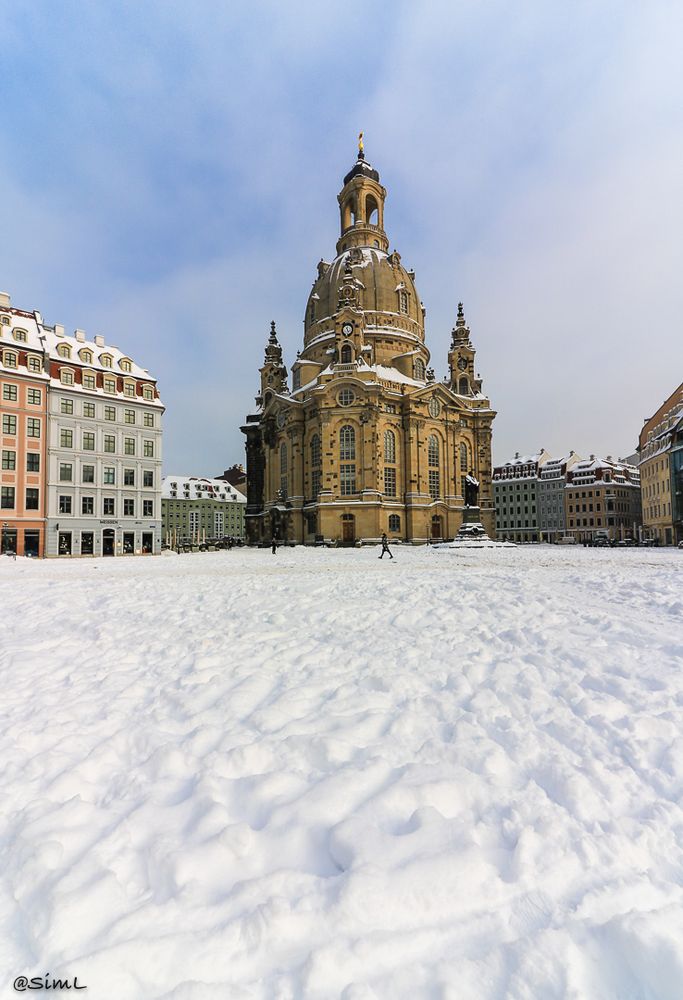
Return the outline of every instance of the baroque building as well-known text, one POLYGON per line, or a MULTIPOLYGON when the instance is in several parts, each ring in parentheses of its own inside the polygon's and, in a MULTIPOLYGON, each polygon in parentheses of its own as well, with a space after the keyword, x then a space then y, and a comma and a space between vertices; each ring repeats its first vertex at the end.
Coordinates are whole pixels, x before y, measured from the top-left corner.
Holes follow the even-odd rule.
POLYGON ((448 376, 436 381, 425 339, 425 311, 416 288, 414 272, 405 268, 397 251, 390 251, 384 224, 385 189, 361 150, 338 195, 341 229, 333 262, 320 261, 305 310, 303 347, 292 367, 291 387, 273 322, 266 349, 255 413, 246 420, 247 486, 246 530, 249 543, 258 544, 274 536, 306 545, 325 540, 346 544, 377 540, 383 534, 415 544, 455 536, 464 518, 464 479, 469 472, 478 480, 481 521, 490 535, 495 531, 491 486, 491 439, 494 414, 475 369, 475 351, 460 303, 448 355, 448 376))

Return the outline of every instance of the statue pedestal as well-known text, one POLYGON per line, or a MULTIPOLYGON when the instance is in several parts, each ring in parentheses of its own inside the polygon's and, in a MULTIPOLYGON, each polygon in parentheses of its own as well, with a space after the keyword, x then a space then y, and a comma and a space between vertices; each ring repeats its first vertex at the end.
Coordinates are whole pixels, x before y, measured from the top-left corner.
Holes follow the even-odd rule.
POLYGON ((487 533, 480 519, 480 508, 478 507, 465 507, 461 526, 454 541, 475 540, 489 541, 487 533))

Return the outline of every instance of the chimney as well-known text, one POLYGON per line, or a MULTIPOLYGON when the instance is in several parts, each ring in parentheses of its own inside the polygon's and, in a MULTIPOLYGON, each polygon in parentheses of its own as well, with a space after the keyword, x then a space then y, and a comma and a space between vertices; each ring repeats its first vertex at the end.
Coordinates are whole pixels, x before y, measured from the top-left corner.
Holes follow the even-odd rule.
POLYGON ((74 334, 76 340, 82 343, 86 341, 86 336, 85 331, 79 329, 75 329, 74 334))
POLYGON ((613 458, 611 455, 607 455, 606 461, 611 463, 613 462, 613 458))
POLYGON ((0 308, 5 308, 9 309, 11 306, 11 299, 9 293, 5 292, 0 292, 0 308))
POLYGON ((63 324, 55 324, 54 329, 55 335, 59 337, 65 337, 65 332, 63 324))
POLYGON ((105 346, 105 342, 104 338, 100 335, 95 335, 94 339, 94 343, 99 347, 103 347, 105 346))
POLYGON ((595 461, 595 455, 593 454, 590 455, 590 460, 591 462, 595 461))

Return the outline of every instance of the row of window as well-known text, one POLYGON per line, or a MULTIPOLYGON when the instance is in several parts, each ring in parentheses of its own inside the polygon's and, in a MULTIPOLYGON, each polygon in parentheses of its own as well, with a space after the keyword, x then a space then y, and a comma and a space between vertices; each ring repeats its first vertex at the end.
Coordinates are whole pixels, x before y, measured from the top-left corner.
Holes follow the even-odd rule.
MULTIPOLYGON (((2 471, 16 471, 16 451, 9 449, 2 449, 2 471)), ((40 453, 36 452, 26 452, 26 471, 33 473, 40 472, 40 453)))
POLYGON ((654 504, 645 509, 645 515, 646 519, 650 520, 654 518, 669 516, 671 515, 671 502, 667 504, 654 504))
POLYGON ((644 488, 644 494, 646 497, 650 497, 656 494, 658 495, 662 492, 670 492, 670 481, 667 479, 663 481, 658 480, 653 483, 647 484, 644 488), (660 483, 661 485, 661 491, 660 488, 660 483))
MULTIPOLYGON (((15 402, 18 400, 18 386, 15 384, 3 383, 2 388, 2 399, 6 401, 15 402)), ((42 389, 28 388, 27 393, 27 402, 31 405, 42 405, 42 389)))
MULTIPOLYGON (((118 408, 112 405, 104 405, 101 410, 102 418, 107 421, 117 421, 119 412, 118 408)), ((97 414, 96 403, 88 401, 83 401, 81 411, 82 416, 88 418, 95 418, 97 414)), ((60 412, 64 415, 74 415, 74 399, 62 398, 60 402, 60 412)), ((123 408, 123 422, 130 425, 136 424, 137 418, 135 409, 123 408)), ((155 416, 153 412, 143 412, 143 427, 155 427, 155 416)))
MULTIPOLYGON (((74 467, 72 463, 59 463, 59 482, 74 482, 74 467)), ((95 484, 95 465, 81 465, 81 482, 87 484, 95 484)), ((104 485, 116 485, 116 471, 115 467, 104 466, 102 470, 103 476, 102 481, 104 485)), ((142 488, 154 488, 154 472, 150 470, 143 470, 142 477, 142 488)), ((135 486, 135 469, 125 468, 123 472, 123 486, 135 486)))
MULTIPOLYGON (((339 432, 339 456, 341 460, 356 459, 356 440, 355 429, 350 425, 344 425, 339 432)), ((384 435, 384 461, 392 464, 396 462, 396 434, 391 430, 385 430, 384 435)), ((321 465, 322 456, 320 439, 319 435, 314 434, 310 441, 310 456, 311 466, 315 468, 321 465)), ((439 439, 434 435, 430 435, 428 439, 428 465, 439 467, 439 439)), ((466 444, 462 443, 459 447, 460 467, 462 472, 467 472, 469 464, 469 454, 466 444)), ((283 442, 280 447, 280 469, 281 475, 287 473, 288 463, 288 456, 287 445, 283 442)))
MULTIPOLYGON (((17 436, 18 419, 16 415, 12 414, 2 414, 2 435, 17 436)), ((41 418, 26 417, 26 433, 27 437, 37 439, 41 437, 41 418)))
MULTIPOLYGON (((115 434, 102 434, 102 452, 115 454, 117 450, 117 440, 115 434)), ((74 430, 63 427, 60 431, 60 448, 74 448, 74 430)), ((81 437, 81 449, 95 451, 96 437, 95 432, 87 432, 83 431, 81 437)), ((134 456, 136 452, 136 439, 132 437, 123 437, 123 454, 127 456, 134 456)), ((154 440, 144 439, 143 444, 143 458, 154 458, 154 440)))
MULTIPOLYGON (((340 481, 340 495, 356 494, 356 431, 350 424, 340 427, 339 436, 340 481)), ((440 444, 436 435, 430 435, 427 442, 429 491, 432 498, 438 498, 441 494, 440 471, 440 444)), ((309 443, 312 470, 311 479, 311 492, 314 497, 319 494, 321 486, 321 477, 320 468, 322 458, 320 438, 316 433, 309 443)), ((279 458, 280 462, 280 492, 284 500, 287 496, 288 446, 283 441, 280 446, 279 458)), ((384 432, 384 462, 392 464, 396 462, 396 435, 391 429, 384 432)), ((397 482, 397 469, 390 467, 384 467, 384 493, 391 497, 396 496, 397 482)), ((469 455, 467 447, 463 442, 459 449, 461 472, 467 472, 469 455)))
MULTIPOLYGON (((15 351, 5 349, 2 353, 2 360, 5 367, 17 370, 19 357, 15 351)), ((42 372, 43 364, 41 357, 37 355, 29 354, 27 358, 27 367, 29 371, 37 373, 42 372)))
MULTIPOLYGON (((72 531, 60 531, 58 537, 58 555, 72 555, 72 531)), ((80 534, 80 555, 93 555, 95 533, 83 531, 80 534)), ((114 556, 114 529, 105 529, 102 533, 102 555, 114 556)), ((135 532, 122 532, 122 554, 135 554, 135 532)), ((141 553, 153 553, 154 532, 141 532, 141 553)))
MULTIPOLYGON (((72 495, 59 495, 58 500, 59 515, 69 515, 73 514, 74 501, 72 495)), ((81 515, 93 515, 95 511, 95 497, 91 495, 81 496, 81 515)), ((116 516, 116 497, 102 497, 102 516, 116 516)), ((122 505, 122 512, 124 517, 136 517, 136 503, 134 498, 123 498, 122 505)), ((142 518, 154 517, 154 500, 145 498, 142 502, 142 518)))
MULTIPOLYGON (((81 385, 83 389, 92 391, 97 389, 97 378, 95 374, 84 372, 81 377, 81 385)), ((71 386, 75 385, 75 373, 73 369, 61 367, 60 372, 60 381, 62 385, 71 386)), ((116 394, 117 390, 117 381, 115 377, 110 377, 105 375, 102 380, 102 387, 105 393, 116 394)), ((124 380, 123 385, 123 395, 134 399, 137 395, 137 385, 134 381, 124 380)), ((142 398, 149 402, 154 400, 154 391, 151 385, 144 384, 142 388, 142 398)))
MULTIPOLYGON (((82 348, 77 351, 79 359, 85 364, 92 364, 94 360, 94 354, 90 348, 82 348)), ((64 359, 68 359, 72 358, 73 354, 71 346, 67 343, 60 343, 57 347, 57 354, 64 359)), ((113 356, 106 352, 99 355, 99 362, 103 367, 110 368, 113 366, 113 356)), ((132 372, 132 361, 124 357, 119 360, 119 367, 122 372, 132 372)))
MULTIPOLYGON (((16 502, 16 490, 14 486, 2 486, 0 493, 0 508, 4 510, 14 510, 16 502)), ((39 488, 27 487, 25 493, 25 510, 39 510, 39 488)))

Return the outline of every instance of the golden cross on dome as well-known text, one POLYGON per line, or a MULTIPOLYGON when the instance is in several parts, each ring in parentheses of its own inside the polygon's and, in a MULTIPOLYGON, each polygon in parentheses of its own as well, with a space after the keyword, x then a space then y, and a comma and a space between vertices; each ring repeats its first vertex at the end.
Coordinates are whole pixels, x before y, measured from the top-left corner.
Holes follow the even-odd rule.
POLYGON ((363 137, 363 133, 362 130, 359 134, 358 141, 358 148, 359 154, 363 154, 364 150, 363 137))

